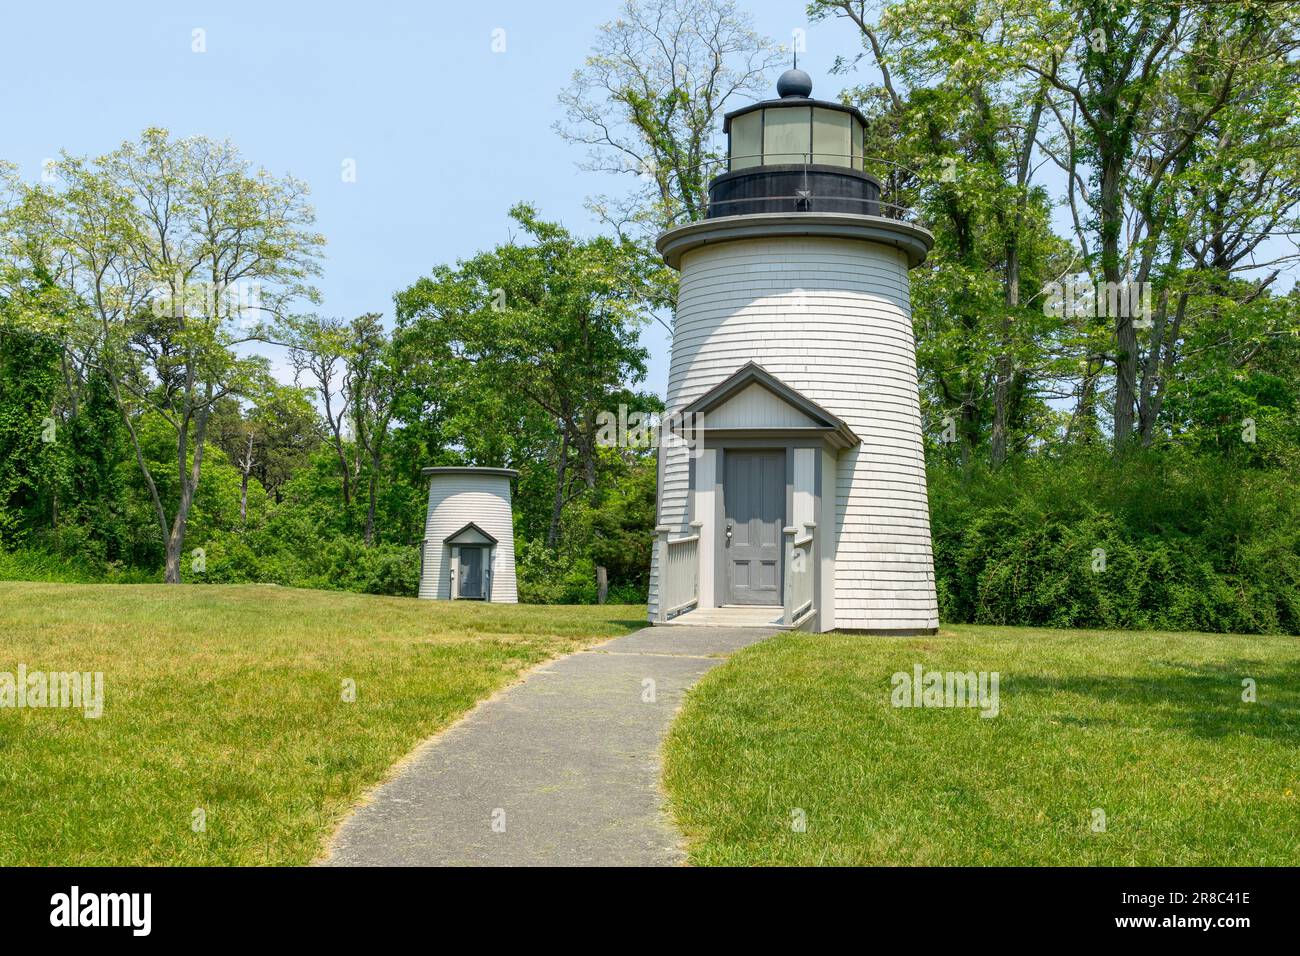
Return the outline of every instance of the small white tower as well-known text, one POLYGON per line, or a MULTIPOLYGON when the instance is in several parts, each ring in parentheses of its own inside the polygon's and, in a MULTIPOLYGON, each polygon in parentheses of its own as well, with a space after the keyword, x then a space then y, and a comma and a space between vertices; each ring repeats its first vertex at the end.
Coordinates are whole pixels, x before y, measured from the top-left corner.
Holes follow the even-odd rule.
POLYGON ((880 203, 880 182, 863 171, 864 116, 855 108, 811 99, 811 79, 792 69, 777 83, 780 97, 728 113, 729 169, 711 181, 708 218, 664 232, 657 249, 681 273, 666 404, 673 434, 660 448, 658 538, 651 569, 650 620, 665 623, 770 623, 821 631, 835 628, 883 633, 934 633, 938 626, 908 271, 926 258, 933 236, 880 203))
POLYGON ((512 469, 480 467, 432 467, 421 470, 430 481, 425 537, 423 541, 419 598, 443 600, 481 600, 496 603, 517 603, 517 595, 510 481, 519 474, 512 469))

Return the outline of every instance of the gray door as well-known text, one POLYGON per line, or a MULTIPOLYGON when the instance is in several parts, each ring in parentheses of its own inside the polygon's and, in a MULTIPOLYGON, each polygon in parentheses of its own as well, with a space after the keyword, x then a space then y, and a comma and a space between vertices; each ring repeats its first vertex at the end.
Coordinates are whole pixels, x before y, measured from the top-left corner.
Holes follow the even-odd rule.
POLYGON ((724 502, 725 524, 722 540, 726 573, 727 603, 754 605, 781 605, 781 536, 785 507, 785 477, 786 457, 783 452, 735 452, 728 450, 725 454, 724 502))
POLYGON ((459 593, 460 598, 483 598, 482 584, 483 580, 483 548, 461 546, 460 551, 459 572, 460 570, 459 593))

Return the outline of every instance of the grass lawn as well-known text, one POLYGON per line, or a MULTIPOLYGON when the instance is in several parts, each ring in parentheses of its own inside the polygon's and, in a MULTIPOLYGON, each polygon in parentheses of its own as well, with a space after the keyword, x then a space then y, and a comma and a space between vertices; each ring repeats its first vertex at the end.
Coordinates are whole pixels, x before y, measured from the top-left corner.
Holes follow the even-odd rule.
POLYGON ((694 864, 1294 865, 1300 862, 1300 638, 1101 632, 954 626, 931 638, 785 634, 748 649, 709 674, 691 692, 666 745, 666 784, 677 821, 689 838, 694 864), (975 709, 908 709, 891 707, 891 675, 920 663, 927 669, 1000 672, 1000 714, 987 720, 975 709), (1257 682, 1257 703, 1242 702, 1242 679, 1257 682), (1093 832, 1094 808, 1105 812, 1105 832, 1093 832), (805 815, 805 831, 794 828, 797 809, 805 815))
POLYGON ((644 607, 555 607, 458 604, 258 586, 80 585, 0 582, 0 671, 102 671, 105 707, 99 720, 63 709, 0 709, 0 864, 306 864, 315 857, 343 814, 405 753, 538 661, 644 626, 644 607), (356 682, 356 702, 342 701, 345 678, 356 682), (206 813, 206 831, 194 832, 195 809, 206 813))

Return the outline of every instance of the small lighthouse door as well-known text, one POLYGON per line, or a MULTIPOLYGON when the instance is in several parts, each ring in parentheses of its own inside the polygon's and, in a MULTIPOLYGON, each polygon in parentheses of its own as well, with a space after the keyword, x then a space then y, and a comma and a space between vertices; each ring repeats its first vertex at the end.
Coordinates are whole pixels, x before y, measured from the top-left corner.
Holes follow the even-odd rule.
POLYGON ((461 546, 460 550, 460 569, 459 598, 480 599, 484 598, 483 585, 483 557, 485 549, 481 547, 473 547, 461 546))
POLYGON ((725 474, 723 490, 725 521, 722 543, 726 573, 727 603, 753 605, 781 605, 781 532, 785 507, 785 454, 778 452, 726 452, 725 456, 725 474))

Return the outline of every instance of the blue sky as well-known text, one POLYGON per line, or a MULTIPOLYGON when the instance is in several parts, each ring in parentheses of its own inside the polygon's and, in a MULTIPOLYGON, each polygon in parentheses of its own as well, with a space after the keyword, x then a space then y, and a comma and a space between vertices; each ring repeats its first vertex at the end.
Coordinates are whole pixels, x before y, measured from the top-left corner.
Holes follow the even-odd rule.
MULTIPOLYGON (((291 173, 309 183, 321 230, 328 240, 322 280, 322 313, 349 317, 372 309, 392 316, 392 295, 440 262, 451 262, 509 238, 508 207, 524 198, 580 233, 596 230, 582 203, 587 195, 620 189, 613 177, 577 169, 582 150, 563 141, 551 127, 562 116, 556 97, 587 53, 600 24, 616 16, 618 0, 455 4, 438 2, 172 3, 16 5, 7 10, 0 45, 6 115, 0 131, 0 157, 19 164, 25 178, 38 179, 43 161, 64 149, 75 154, 105 152, 149 126, 233 140, 252 161, 276 173, 291 173), (356 160, 356 183, 343 183, 343 160, 356 160), (194 29, 205 30, 206 53, 191 51, 194 29), (505 53, 491 52, 494 29, 505 30, 505 53)), ((825 73, 836 54, 856 51, 855 31, 844 22, 807 25, 802 0, 742 0, 760 31, 785 42, 797 26, 807 29, 807 52, 800 57, 823 95, 834 96, 845 83, 825 73)), ((662 327, 652 323, 643 333, 652 358, 647 385, 662 394, 667 380, 668 339, 662 327)))

